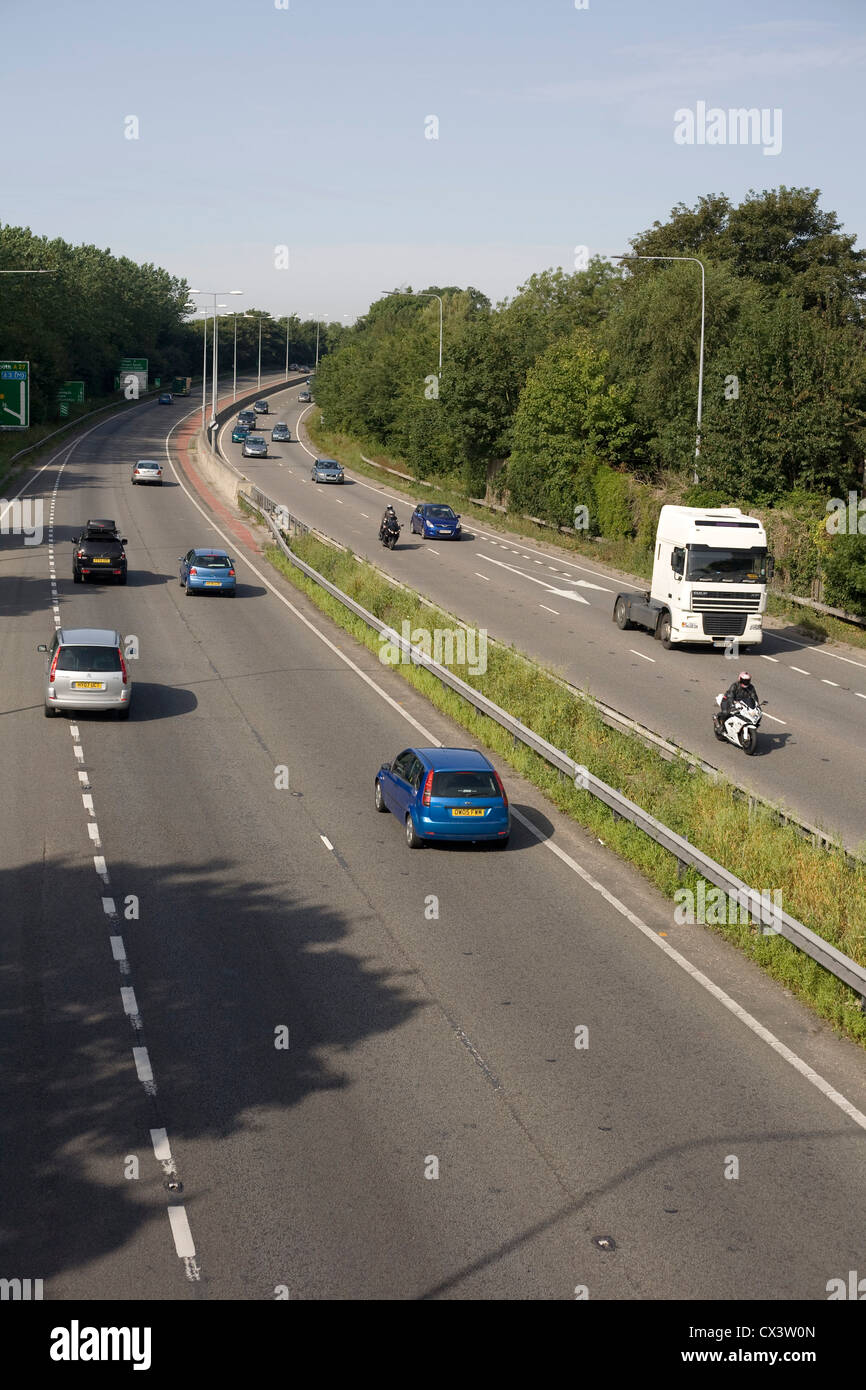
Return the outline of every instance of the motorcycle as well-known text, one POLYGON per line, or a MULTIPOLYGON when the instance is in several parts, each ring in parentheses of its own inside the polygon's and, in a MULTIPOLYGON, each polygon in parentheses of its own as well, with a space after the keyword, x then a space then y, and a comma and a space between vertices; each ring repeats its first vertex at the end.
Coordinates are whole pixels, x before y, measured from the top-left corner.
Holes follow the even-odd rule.
POLYGON ((399 523, 393 521, 388 525, 380 525, 379 538, 382 544, 387 548, 394 549, 402 528, 399 523))
MULTIPOLYGON (((754 755, 757 748, 757 733, 761 722, 763 703, 753 704, 744 700, 731 699, 728 715, 724 719, 720 713, 714 717, 714 733, 718 740, 731 742, 735 746, 742 748, 747 755, 754 755)), ((720 693, 716 698, 716 705, 721 707, 724 696, 720 693)))

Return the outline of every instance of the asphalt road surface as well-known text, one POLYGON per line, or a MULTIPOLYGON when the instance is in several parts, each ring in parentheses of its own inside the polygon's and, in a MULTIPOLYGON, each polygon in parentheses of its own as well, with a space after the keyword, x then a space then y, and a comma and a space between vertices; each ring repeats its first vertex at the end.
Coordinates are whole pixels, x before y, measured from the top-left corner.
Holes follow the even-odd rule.
MULTIPOLYGON (((866 1093, 862 1052, 838 1040, 733 951, 699 928, 674 925, 671 906, 498 761, 517 816, 508 851, 440 846, 410 853, 396 819, 373 811, 373 776, 381 761, 409 745, 469 740, 269 570, 241 522, 210 520, 207 501, 179 470, 162 488, 131 488, 131 461, 163 453, 166 432, 189 408, 178 402, 172 412, 150 404, 101 425, 31 478, 34 493, 54 500, 53 546, 0 536, 0 757, 2 761, 0 1180, 4 1194, 2 1277, 44 1278, 46 1299, 272 1299, 281 1287, 294 1299, 571 1299, 580 1285, 595 1299, 826 1299, 826 1281, 858 1267, 866 1241, 866 1093), (52 555, 62 624, 115 626, 138 639, 132 719, 43 718, 43 657, 34 649, 52 634, 52 555), (128 539, 128 586, 71 585, 70 538, 87 516, 114 516, 128 539), (177 557, 193 544, 225 544, 237 558, 238 598, 187 597, 177 582, 177 557)), ((387 557, 419 574, 440 573, 446 600, 458 574, 422 547, 387 557)), ((335 512, 365 495, 372 519, 380 500, 348 486, 309 503, 335 512)), ((468 541, 460 549, 484 573, 503 548, 468 541)), ((585 628, 622 668, 619 635, 585 628)))
MULTIPOLYGON (((268 460, 242 459, 243 470, 265 492, 303 520, 327 533, 471 624, 545 662, 607 704, 711 762, 734 780, 814 825, 838 835, 850 848, 864 847, 866 830, 866 653, 834 644, 811 645, 789 628, 768 626, 761 649, 731 661, 719 652, 699 649, 666 651, 642 630, 620 631, 610 620, 616 593, 635 584, 590 561, 567 559, 561 550, 492 531, 469 517, 462 542, 426 540, 408 531, 412 507, 385 474, 381 482, 348 472, 343 487, 310 482, 311 456, 300 442, 273 445, 268 460), (768 700, 754 758, 713 737, 714 696, 729 685, 743 665, 751 671, 761 699, 768 700), (377 541, 379 517, 390 499, 404 528, 395 552, 387 551, 377 541)), ((271 398, 268 423, 285 418, 297 441, 297 417, 310 409, 297 404, 297 387, 271 398)), ((224 453, 241 467, 241 444, 232 445, 228 427, 220 437, 224 453)))

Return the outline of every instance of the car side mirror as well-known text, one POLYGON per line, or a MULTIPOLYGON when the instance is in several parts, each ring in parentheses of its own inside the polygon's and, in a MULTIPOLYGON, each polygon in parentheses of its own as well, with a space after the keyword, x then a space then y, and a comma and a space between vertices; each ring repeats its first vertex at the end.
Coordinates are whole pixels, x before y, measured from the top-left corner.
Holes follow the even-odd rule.
POLYGON ((126 545, 124 544, 128 543, 128 538, 123 537, 122 539, 121 537, 121 544, 126 545))
POLYGON ((42 643, 37 646, 37 651, 41 652, 46 653, 48 652, 48 648, 47 644, 42 643))

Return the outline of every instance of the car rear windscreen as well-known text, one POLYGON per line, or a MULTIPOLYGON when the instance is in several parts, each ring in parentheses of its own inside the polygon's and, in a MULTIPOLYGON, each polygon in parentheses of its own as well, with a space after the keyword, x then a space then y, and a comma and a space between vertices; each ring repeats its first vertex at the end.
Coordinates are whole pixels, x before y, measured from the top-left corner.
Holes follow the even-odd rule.
POLYGON ((99 671, 104 672, 116 672, 121 670, 120 656, 117 648, 96 646, 62 646, 59 651, 56 666, 57 670, 77 672, 99 671))
POLYGON ((451 798, 476 798, 497 797, 501 794, 493 774, 485 771, 469 771, 465 772, 448 770, 435 772, 431 790, 432 796, 451 798))
POLYGON ((92 554, 106 555, 119 557, 123 556, 123 546, 119 540, 88 537, 83 544, 92 554))
POLYGON ((229 561, 227 557, 218 555, 197 555, 193 562, 194 566, 212 568, 229 568, 229 561))

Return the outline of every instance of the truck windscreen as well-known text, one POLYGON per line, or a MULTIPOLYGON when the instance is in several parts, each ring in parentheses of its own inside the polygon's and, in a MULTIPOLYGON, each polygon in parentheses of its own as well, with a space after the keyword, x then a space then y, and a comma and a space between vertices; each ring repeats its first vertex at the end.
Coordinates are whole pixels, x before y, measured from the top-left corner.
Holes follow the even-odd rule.
POLYGON ((691 544, 688 549, 688 560, 686 577, 689 581, 738 583, 751 582, 767 583, 767 548, 733 549, 691 544))

